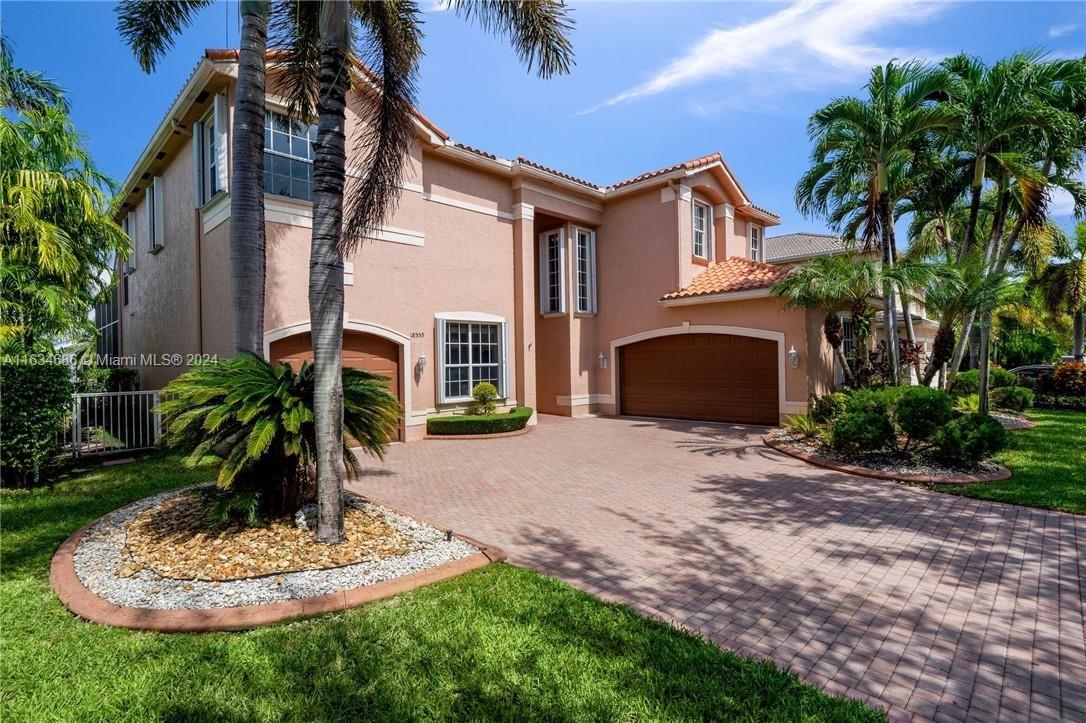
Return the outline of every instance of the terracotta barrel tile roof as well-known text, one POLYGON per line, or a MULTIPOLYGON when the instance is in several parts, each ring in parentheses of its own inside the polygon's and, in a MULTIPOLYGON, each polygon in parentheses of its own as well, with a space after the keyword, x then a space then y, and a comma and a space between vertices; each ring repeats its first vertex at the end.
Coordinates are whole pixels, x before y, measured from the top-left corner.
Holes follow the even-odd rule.
POLYGON ((753 261, 742 257, 733 256, 720 263, 712 263, 692 280, 691 284, 680 290, 665 295, 662 300, 693 297, 767 288, 790 272, 790 268, 753 261))
POLYGON ((554 169, 535 162, 528 159, 523 156, 519 156, 517 160, 520 163, 557 176, 565 179, 594 189, 599 189, 596 185, 591 182, 554 169))
POLYGON ((682 169, 691 170, 706 165, 722 161, 722 156, 718 151, 714 153, 698 158, 641 174, 641 175, 619 182, 608 187, 610 189, 616 189, 658 176, 682 169))

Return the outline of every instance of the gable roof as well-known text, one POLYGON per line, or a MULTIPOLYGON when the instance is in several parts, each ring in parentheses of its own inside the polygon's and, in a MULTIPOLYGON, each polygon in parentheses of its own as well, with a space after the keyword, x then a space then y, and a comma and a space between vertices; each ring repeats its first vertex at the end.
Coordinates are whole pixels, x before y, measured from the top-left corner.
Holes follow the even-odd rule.
POLYGON ((703 271, 696 275, 687 287, 670 293, 662 297, 661 301, 712 296, 737 292, 767 289, 790 272, 790 268, 754 261, 743 257, 733 256, 720 263, 712 263, 703 271))
POLYGON ((844 253, 854 248, 844 239, 836 235, 804 232, 799 232, 766 238, 765 243, 764 255, 767 262, 776 263, 825 255, 844 253))

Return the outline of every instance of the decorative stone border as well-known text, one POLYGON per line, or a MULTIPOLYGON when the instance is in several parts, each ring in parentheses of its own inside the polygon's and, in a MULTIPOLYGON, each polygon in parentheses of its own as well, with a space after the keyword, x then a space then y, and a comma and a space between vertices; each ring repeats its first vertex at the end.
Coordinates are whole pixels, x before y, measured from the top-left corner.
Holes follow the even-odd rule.
MULTIPOLYGON (((94 520, 82 526, 59 547, 51 560, 50 584, 62 603, 74 614, 87 620, 115 627, 164 632, 188 632, 235 631, 273 624, 281 621, 348 609, 370 602, 387 598, 430 584, 450 579, 472 570, 506 559, 506 553, 500 548, 482 543, 465 535, 456 534, 457 538, 478 548, 480 552, 397 578, 359 587, 306 598, 259 605, 192 610, 139 608, 119 606, 99 597, 86 588, 78 578, 74 564, 74 554, 86 531, 99 520, 94 520)), ((368 497, 362 497, 368 501, 437 529, 446 528, 368 497)))
POLYGON ((982 483, 1006 480, 1011 477, 1011 471, 1003 467, 993 472, 947 476, 937 476, 913 473, 897 473, 849 464, 803 451, 767 436, 763 437, 763 443, 778 451, 816 466, 866 477, 886 480, 912 482, 937 485, 982 483))
POLYGON ((427 440, 471 440, 494 439, 519 436, 527 433, 531 430, 531 426, 527 426, 521 429, 505 432, 482 434, 467 434, 459 435, 451 434, 447 435, 431 434, 427 433, 423 438, 427 440))

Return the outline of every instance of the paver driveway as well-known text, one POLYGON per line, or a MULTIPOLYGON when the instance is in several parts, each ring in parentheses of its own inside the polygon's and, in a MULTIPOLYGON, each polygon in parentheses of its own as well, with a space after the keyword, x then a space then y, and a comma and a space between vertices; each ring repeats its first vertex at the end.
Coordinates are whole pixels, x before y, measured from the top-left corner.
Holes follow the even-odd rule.
POLYGON ((494 440, 429 440, 392 447, 386 461, 355 488, 507 549, 511 562, 562 578, 579 587, 700 632, 725 647, 771 659, 832 692, 847 693, 889 708, 893 717, 993 720, 1086 720, 1086 655, 1082 596, 1086 588, 1086 517, 953 497, 814 468, 762 446, 760 428, 636 419, 542 417, 540 425, 528 435, 494 440))

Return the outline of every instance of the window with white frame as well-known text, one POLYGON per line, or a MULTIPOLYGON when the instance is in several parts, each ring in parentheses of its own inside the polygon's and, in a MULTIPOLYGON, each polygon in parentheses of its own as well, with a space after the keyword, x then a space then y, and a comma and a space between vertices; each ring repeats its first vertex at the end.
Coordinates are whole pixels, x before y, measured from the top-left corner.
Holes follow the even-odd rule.
POLYGON ((155 176, 145 192, 145 196, 148 224, 148 249, 152 254, 163 248, 165 228, 163 212, 163 185, 161 177, 155 176))
POLYGON ((309 125, 280 113, 267 111, 265 121, 264 166, 265 192, 306 201, 311 199, 311 176, 314 153, 313 144, 316 139, 317 129, 315 125, 309 125))
POLYGON ((438 319, 438 337, 440 360, 440 402, 468 401, 476 384, 487 381, 497 388, 501 397, 505 396, 506 379, 505 345, 506 325, 504 321, 462 321, 454 319, 438 319))
POLYGON ((577 228, 574 230, 576 241, 576 288, 577 312, 591 314, 596 312, 596 271, 595 232, 588 229, 577 228))
POLYGON ((219 194, 228 191, 227 164, 228 151, 227 146, 227 102, 225 94, 218 94, 214 98, 211 108, 205 116, 193 126, 194 184, 195 207, 201 208, 219 194))
POLYGON ((539 240, 540 297, 541 314, 565 313, 565 229, 556 229, 542 233, 539 240))
POLYGON ((135 224, 133 214, 129 213, 124 216, 121 223, 122 229, 128 239, 129 252, 123 266, 123 272, 126 276, 136 270, 135 224))
POLYGON ((693 206, 693 246, 692 251, 694 256, 708 260, 712 241, 712 209, 709 205, 695 200, 693 206))
POLYGON ((757 261, 761 261, 763 257, 762 239, 763 229, 758 226, 751 225, 749 230, 750 240, 750 259, 757 261))

